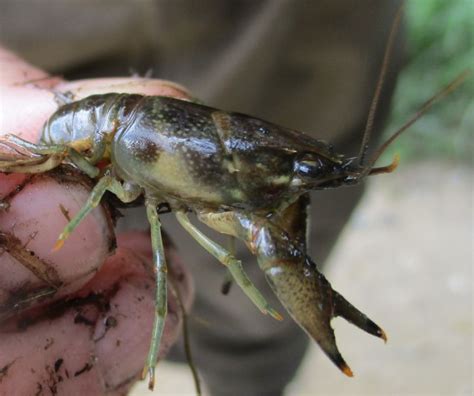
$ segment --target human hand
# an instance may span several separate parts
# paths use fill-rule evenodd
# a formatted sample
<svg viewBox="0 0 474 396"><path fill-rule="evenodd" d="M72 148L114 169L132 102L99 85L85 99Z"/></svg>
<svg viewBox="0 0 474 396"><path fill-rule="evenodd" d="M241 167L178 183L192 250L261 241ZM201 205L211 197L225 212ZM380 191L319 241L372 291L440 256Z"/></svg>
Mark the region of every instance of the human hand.
<svg viewBox="0 0 474 396"><path fill-rule="evenodd" d="M85 203L91 186L87 178L72 172L52 172L42 175L0 174L0 216L0 395L50 393L57 394L124 394L141 372L150 343L154 306L154 283L149 270L152 260L148 232L129 232L117 237L117 248L113 253L114 235L110 214L105 207L97 207L71 235L60 252L51 252L54 243L71 216ZM164 81L134 78L89 80L68 83L58 78L48 78L47 74L25 63L9 52L0 48L0 134L12 133L36 143L43 123L57 107L51 89L61 92L71 91L79 98L95 93L125 92L186 97L186 91L178 86ZM192 299L192 286L188 274L171 245L167 251L170 280L181 296L185 307L189 309ZM178 336L181 317L175 293L169 291L168 316L161 344L160 357L164 356Z"/></svg>

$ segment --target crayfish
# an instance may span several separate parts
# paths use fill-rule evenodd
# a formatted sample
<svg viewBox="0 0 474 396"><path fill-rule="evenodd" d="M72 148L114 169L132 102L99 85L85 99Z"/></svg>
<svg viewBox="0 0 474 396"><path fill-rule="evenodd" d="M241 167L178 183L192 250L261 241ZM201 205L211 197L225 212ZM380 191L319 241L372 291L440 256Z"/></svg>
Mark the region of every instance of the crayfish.
<svg viewBox="0 0 474 396"><path fill-rule="evenodd" d="M392 172L397 167L398 157L389 166L375 167L375 163L387 146L421 115L433 102L453 89L465 76L461 76L432 99L404 126L394 134L366 161L366 153L370 131L369 121L358 158L347 158L334 152L331 146L306 134L246 115L222 111L194 102L165 97L117 93L95 95L63 105L49 119L44 126L40 143L34 144L12 135L0 137L0 172L39 173L48 171L64 163L72 164L96 182L87 202L70 221L58 239L54 249L59 249L85 216L100 203L104 194L109 191L125 203L133 202L143 196L150 226L156 281L156 307L151 344L144 371L144 377L148 372L152 389L159 346L167 312L167 272L161 235L158 206L165 204L174 212L179 222L202 247L228 268L235 281L262 312L281 321L281 315L271 307L246 274L239 260L200 231L188 218L189 211L195 213L200 221L219 232L242 240L255 256L271 287L291 316L320 346L337 367L348 376L352 376L351 370L339 352L330 322L333 317L341 316L363 330L386 341L387 337L382 329L335 290L307 254L306 222L310 191L356 184L369 175Z"/></svg>

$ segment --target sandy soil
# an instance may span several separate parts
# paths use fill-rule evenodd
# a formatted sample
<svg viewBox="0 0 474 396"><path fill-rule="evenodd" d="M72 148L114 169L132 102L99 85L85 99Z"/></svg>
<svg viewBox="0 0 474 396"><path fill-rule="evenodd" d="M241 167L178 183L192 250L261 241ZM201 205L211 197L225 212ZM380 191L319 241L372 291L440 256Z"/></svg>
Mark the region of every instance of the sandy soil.
<svg viewBox="0 0 474 396"><path fill-rule="evenodd" d="M380 324L387 332L389 339L388 345L375 338L369 336L339 318L334 321L339 347L356 376L352 380L341 375L313 344L297 376L287 390L287 395L473 395L473 304L472 300L473 274L473 171L467 167L453 164L420 163L416 165L404 164L394 175L372 178L369 190L341 238L328 266L327 275L336 289ZM158 372L157 395L191 395L195 393L188 367L161 363ZM141 383L134 391L133 395L150 394Z"/></svg>

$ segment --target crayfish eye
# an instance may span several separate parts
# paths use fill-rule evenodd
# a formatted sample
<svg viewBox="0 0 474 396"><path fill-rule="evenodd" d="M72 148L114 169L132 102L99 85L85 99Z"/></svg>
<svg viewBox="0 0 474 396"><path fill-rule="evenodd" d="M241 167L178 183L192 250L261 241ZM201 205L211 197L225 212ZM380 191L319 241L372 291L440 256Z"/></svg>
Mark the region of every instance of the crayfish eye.
<svg viewBox="0 0 474 396"><path fill-rule="evenodd" d="M323 161L318 157L312 154L305 154L300 158L295 161L295 167L294 169L296 174L304 178L314 178L318 176L321 172L325 165Z"/></svg>

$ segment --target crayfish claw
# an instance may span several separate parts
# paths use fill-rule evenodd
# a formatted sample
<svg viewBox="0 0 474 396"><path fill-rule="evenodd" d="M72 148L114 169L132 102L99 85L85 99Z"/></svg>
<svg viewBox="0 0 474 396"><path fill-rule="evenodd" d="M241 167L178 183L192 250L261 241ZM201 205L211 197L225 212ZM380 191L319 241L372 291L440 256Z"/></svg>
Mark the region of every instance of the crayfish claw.
<svg viewBox="0 0 474 396"><path fill-rule="evenodd" d="M353 377L353 373L349 366L345 361L338 349L336 343L334 331L328 322L324 328L320 328L319 334L313 334L307 329L306 329L315 340L326 355L345 375L349 377Z"/></svg>
<svg viewBox="0 0 474 396"><path fill-rule="evenodd" d="M353 377L352 371L338 350L334 331L331 325L331 320L336 316L341 316L361 329L386 341L387 338L383 330L333 289L330 283L307 254L305 240L302 234L297 232L298 226L293 228L290 213L273 221L257 216L251 216L243 212L234 213L214 214L212 216L200 216L202 221L219 231L241 238L256 256L259 265L273 291L291 316L321 348L331 361L348 377ZM276 314L270 307L265 306L265 313ZM282 229L282 225L294 231L289 234ZM293 217L297 224L302 221L297 217ZM226 221L216 221L222 218ZM222 228L224 223L227 228Z"/></svg>
<svg viewBox="0 0 474 396"><path fill-rule="evenodd" d="M381 328L374 322L345 299L344 297L334 290L332 290L333 296L334 312L334 316L341 316L349 322L370 334L371 334L384 340L385 344L387 342L387 338L386 334L382 328Z"/></svg>
<svg viewBox="0 0 474 396"><path fill-rule="evenodd" d="M344 362L343 363L341 366L338 366L340 369L345 375L349 377L353 377L354 375L352 371L348 365Z"/></svg>

